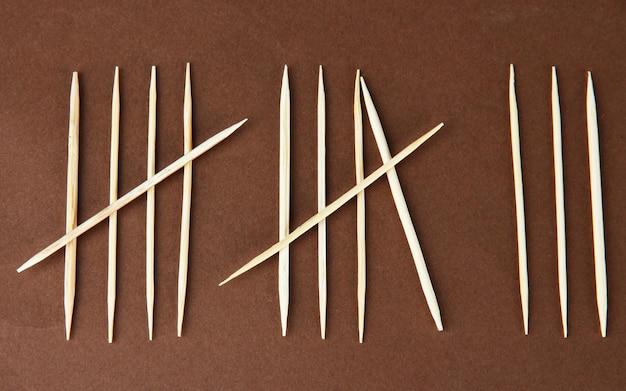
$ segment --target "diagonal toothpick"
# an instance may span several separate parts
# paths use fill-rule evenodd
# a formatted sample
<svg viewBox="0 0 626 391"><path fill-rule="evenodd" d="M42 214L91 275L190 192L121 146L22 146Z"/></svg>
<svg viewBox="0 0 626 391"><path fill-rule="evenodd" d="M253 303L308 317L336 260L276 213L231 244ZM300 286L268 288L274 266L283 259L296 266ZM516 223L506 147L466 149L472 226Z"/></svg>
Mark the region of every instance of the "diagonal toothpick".
<svg viewBox="0 0 626 391"><path fill-rule="evenodd" d="M115 69L112 97L111 132L110 173L110 186L109 203L111 204L117 200L118 192L119 129L120 107L119 84L119 69L117 66ZM113 212L109 218L108 274L107 295L108 342L112 344L113 338L116 295L116 261L117 239L117 212Z"/></svg>
<svg viewBox="0 0 626 391"><path fill-rule="evenodd" d="M520 293L525 334L528 335L528 298L529 294L528 281L527 258L524 205L520 144L519 121L516 95L515 90L515 77L513 64L510 65L509 97L511 137L513 168L515 197L519 264L519 277Z"/></svg>
<svg viewBox="0 0 626 391"><path fill-rule="evenodd" d="M400 218L414 261L422 289L432 316L439 331L443 330L440 312L436 297L417 236L399 180L396 170L392 168L387 173L389 183L398 214ZM365 103L370 122L383 163L387 162L391 159L391 155L378 114L363 77L360 78Z"/></svg>
<svg viewBox="0 0 626 391"><path fill-rule="evenodd" d="M607 282L604 231L602 198L599 141L596 102L591 72L588 72L586 102L587 118L590 179L593 233L597 307L602 337L606 337L608 305L607 294Z"/></svg>
<svg viewBox="0 0 626 391"><path fill-rule="evenodd" d="M552 70L552 85L551 96L553 127L553 139L555 183L556 220L557 230L557 261L560 304L562 321L563 335L566 339L568 335L568 309L567 302L568 298L567 291L566 250L565 221L564 188L563 168L561 120L559 96L556 69L553 65Z"/></svg>
<svg viewBox="0 0 626 391"><path fill-rule="evenodd" d="M179 265L178 288L178 305L177 334L179 338L182 334L182 330L185 302L187 281L190 223L192 180L192 162L188 162L184 167L183 197L182 206L180 252ZM192 104L191 91L190 66L187 62L185 84L184 107L184 152L188 153L193 149L192 140Z"/></svg>
<svg viewBox="0 0 626 391"><path fill-rule="evenodd" d="M318 132L317 136L318 140L317 146L318 156L317 155L318 165L317 171L318 179L318 212L324 209L326 205L325 147L326 120L325 105L325 96L322 65L319 66L318 88ZM320 320L321 338L325 340L326 332L327 290L327 269L326 265L327 259L326 221L324 218L318 225L318 282L319 302Z"/></svg>
<svg viewBox="0 0 626 391"><path fill-rule="evenodd" d="M359 336L359 342L363 343L364 331L365 303L366 285L366 255L365 232L365 192L361 191L357 195L357 289L358 324ZM360 81L360 70L357 70L355 82L354 99L355 150L355 160L356 182L357 185L363 181L364 177L363 148L363 130L361 100Z"/></svg>
<svg viewBox="0 0 626 391"><path fill-rule="evenodd" d="M155 205L155 189L152 187L147 190L146 232L146 297L147 309L148 331L149 340L152 340L153 330L154 289L154 253ZM156 102L157 98L156 83L156 67L152 66L149 98L148 144L147 179L152 178L155 174L156 124Z"/></svg>
<svg viewBox="0 0 626 391"><path fill-rule="evenodd" d="M79 89L78 72L73 72L70 96L70 105L69 124L68 149L67 192L66 219L66 233L72 230L76 227L77 221L78 193L79 127ZM66 245L65 256L64 295L65 325L66 327L66 340L70 339L75 293L76 269L76 256L77 240L72 240Z"/></svg>
<svg viewBox="0 0 626 391"><path fill-rule="evenodd" d="M63 247L71 241L86 232L111 215L143 194L149 189L155 186L182 168L188 162L200 156L221 142L233 133L248 120L245 119L219 132L196 147L190 152L182 156L160 171L151 178L145 181L123 196L102 210L79 225L74 229L58 239L36 254L17 269L18 274L19 273L39 263Z"/></svg>
<svg viewBox="0 0 626 391"><path fill-rule="evenodd" d="M280 102L280 134L279 181L279 240L284 239L289 233L289 201L290 179L290 96L288 74L287 66L285 64L282 82ZM289 248L285 247L279 252L278 282L282 335L286 336L289 301Z"/></svg>
<svg viewBox="0 0 626 391"><path fill-rule="evenodd" d="M389 161L380 167L358 184L356 185L315 215L310 218L294 230L282 240L272 246L251 260L219 284L221 286L257 266L287 246L321 221L329 216L379 178L414 151L443 127L443 122L435 127L406 147Z"/></svg>

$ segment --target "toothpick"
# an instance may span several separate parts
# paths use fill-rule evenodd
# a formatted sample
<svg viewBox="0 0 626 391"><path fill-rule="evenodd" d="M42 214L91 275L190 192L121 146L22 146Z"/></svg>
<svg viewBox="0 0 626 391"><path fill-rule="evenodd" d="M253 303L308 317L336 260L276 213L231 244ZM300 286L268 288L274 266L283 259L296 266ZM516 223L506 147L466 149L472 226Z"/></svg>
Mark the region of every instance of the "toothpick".
<svg viewBox="0 0 626 391"><path fill-rule="evenodd" d="M117 200L118 192L118 171L119 149L119 129L120 107L119 84L119 69L116 65L115 70L112 97L111 132L110 171L110 186L109 203L112 204ZM109 218L108 266L107 302L108 314L108 342L112 343L113 339L116 296L116 262L117 240L117 212L113 212Z"/></svg>
<svg viewBox="0 0 626 391"><path fill-rule="evenodd" d="M568 337L568 309L566 257L565 214L564 195L563 161L562 154L562 138L561 119L559 97L556 69L553 65L552 70L552 86L551 95L553 126L553 139L555 182L556 222L557 228L557 259L558 271L559 293L563 332L564 339Z"/></svg>
<svg viewBox="0 0 626 391"><path fill-rule="evenodd" d="M66 232L73 230L77 223L78 191L78 170L79 148L79 119L80 109L78 72L73 72L70 96L70 103L68 149L67 192L66 215ZM75 294L76 266L76 253L77 241L73 240L66 245L65 258L64 295L65 325L66 327L66 339L69 340L71 331Z"/></svg>
<svg viewBox="0 0 626 391"><path fill-rule="evenodd" d="M149 340L152 340L153 330L154 289L154 245L155 205L155 190L154 187L147 189L146 233L146 298L147 308L148 334ZM156 67L152 66L149 98L148 146L147 171L147 179L152 178L155 174L156 123L156 103L157 99L156 82Z"/></svg>
<svg viewBox="0 0 626 391"><path fill-rule="evenodd" d="M513 65L511 63L510 68L509 95L511 138L513 167L516 211L518 252L519 260L519 275L520 293L525 334L528 335L528 298L529 294L528 281L527 258L526 242L525 221L522 174L520 145L519 122L516 96L515 89L515 78Z"/></svg>
<svg viewBox="0 0 626 391"><path fill-rule="evenodd" d="M191 202L192 180L192 163L188 162L184 167L183 197L182 206L181 232L178 287L178 310L177 335L181 338L186 294L188 264ZM187 62L186 72L184 106L184 152L188 153L193 149L192 140L192 102L191 91L190 66Z"/></svg>
<svg viewBox="0 0 626 391"><path fill-rule="evenodd" d="M318 154L317 158L318 162L318 167L317 171L318 179L318 212L324 209L326 205L325 144L326 123L325 100L325 95L322 66L320 65L319 69L318 86L318 141L317 148ZM318 283L321 338L325 340L326 332L327 291L327 268L326 264L327 260L326 220L324 218L318 225Z"/></svg>
<svg viewBox="0 0 626 391"><path fill-rule="evenodd" d="M440 124L410 144L393 158L388 162L384 164L358 184L356 185L315 215L310 218L283 239L266 250L240 268L219 284L221 286L241 275L262 263L288 245L310 229L316 226L319 222L328 217L360 192L366 188L405 158L443 127L443 123Z"/></svg>
<svg viewBox="0 0 626 391"><path fill-rule="evenodd" d="M364 331L365 304L366 284L366 256L365 233L365 191L360 191L357 195L357 281L357 295L358 317L359 343L363 343ZM364 178L363 147L363 130L361 100L360 81L360 70L357 70L355 82L354 99L355 150L356 185L360 184Z"/></svg>
<svg viewBox="0 0 626 391"><path fill-rule="evenodd" d="M604 234L600 159L598 126L595 96L591 72L588 72L586 101L589 157L590 176L591 198L593 229L594 254L597 305L602 338L606 337L607 317L608 310L607 289L607 283Z"/></svg>
<svg viewBox="0 0 626 391"><path fill-rule="evenodd" d="M432 316L439 331L443 330L440 312L436 297L426 265L423 253L418 240L414 226L412 222L396 170L393 168L387 172L388 180L396 207L399 216L412 254L422 289ZM387 162L391 159L391 155L378 114L363 77L360 77L364 99L370 122L383 163Z"/></svg>
<svg viewBox="0 0 626 391"><path fill-rule="evenodd" d="M151 178L145 181L126 194L91 217L63 236L58 239L36 254L16 270L19 273L41 262L73 240L89 230L108 217L143 194L149 189L157 185L182 168L188 161L192 161L206 152L221 142L233 133L248 120L245 119L223 130L194 148L191 152L182 156L159 172Z"/></svg>
<svg viewBox="0 0 626 391"><path fill-rule="evenodd" d="M279 174L279 240L284 239L289 233L289 201L290 179L290 97L287 65L285 65L282 82L280 104L280 143ZM279 252L278 282L282 335L286 336L289 301L289 248L285 247Z"/></svg>

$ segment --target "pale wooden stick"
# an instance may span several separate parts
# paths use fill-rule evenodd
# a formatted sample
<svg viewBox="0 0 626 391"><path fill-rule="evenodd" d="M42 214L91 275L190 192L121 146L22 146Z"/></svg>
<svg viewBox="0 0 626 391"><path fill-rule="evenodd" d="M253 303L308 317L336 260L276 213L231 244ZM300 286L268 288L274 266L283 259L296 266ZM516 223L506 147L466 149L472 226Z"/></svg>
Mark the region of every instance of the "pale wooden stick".
<svg viewBox="0 0 626 391"><path fill-rule="evenodd" d="M290 174L290 96L288 74L287 66L285 64L282 82L280 104L280 137L279 178L279 240L284 239L289 233L289 206ZM279 252L278 282L282 335L286 336L289 301L289 248L285 247Z"/></svg>
<svg viewBox="0 0 626 391"><path fill-rule="evenodd" d="M146 298L147 308L148 334L149 340L152 340L153 330L154 289L154 253L155 205L155 189L152 187L147 190L146 232ZM151 178L155 175L156 135L156 103L157 99L156 82L156 67L152 65L149 95L149 110L148 133L147 179Z"/></svg>
<svg viewBox="0 0 626 391"><path fill-rule="evenodd" d="M275 254L315 226L322 220L329 216L379 178L414 151L421 145L438 131L444 125L441 123L424 135L413 142L394 157L388 162L384 164L358 184L356 185L315 215L310 218L294 230L282 240L276 243L240 268L219 284L221 286L257 266Z"/></svg>
<svg viewBox="0 0 626 391"><path fill-rule="evenodd" d="M520 143L519 123L517 103L515 88L515 77L513 64L510 65L509 96L511 139L514 181L516 214L518 251L519 261L518 265L519 269L519 284L525 335L528 335L528 298L529 294L528 281L527 258L524 205Z"/></svg>
<svg viewBox="0 0 626 391"><path fill-rule="evenodd" d="M118 192L118 172L119 150L119 129L120 107L119 84L119 69L116 65L115 70L112 97L111 132L110 171L110 186L109 203L112 204L117 200ZM112 343L113 339L116 296L116 262L117 240L117 212L113 212L109 218L108 266L107 302L108 312L108 342Z"/></svg>
<svg viewBox="0 0 626 391"><path fill-rule="evenodd" d="M420 283L430 311L438 330L442 331L443 327L438 303L426 265L423 253L416 234L396 170L393 168L387 172L388 180L397 211L401 221L414 261ZM363 95L369 119L383 163L387 162L391 159L391 155L378 114L363 77L360 77Z"/></svg>
<svg viewBox="0 0 626 391"><path fill-rule="evenodd" d="M177 335L181 338L184 313L187 283L189 243L191 203L192 179L192 162L188 162L184 167L183 197L182 204L181 233L178 284L178 306ZM192 102L191 91L190 66L187 62L185 84L184 107L184 152L188 153L193 149L192 138Z"/></svg>
<svg viewBox="0 0 626 391"><path fill-rule="evenodd" d="M248 120L245 119L225 129L200 144L189 153L182 156L159 172L150 179L145 181L123 196L102 210L79 225L74 229L58 239L36 254L16 270L19 273L39 263L63 247L72 240L78 237L92 228L115 212L145 193L148 189L153 187L160 183L183 167L188 161L192 161L206 152L225 139L233 133Z"/></svg>
<svg viewBox="0 0 626 391"><path fill-rule="evenodd" d="M597 305L602 338L606 336L608 305L607 294L607 278L605 254L605 248L602 199L600 158L599 145L599 139L595 96L591 72L588 72L586 101L590 176L591 197L593 228L594 254Z"/></svg>
<svg viewBox="0 0 626 391"><path fill-rule="evenodd" d="M558 270L559 292L563 333L565 339L568 335L568 309L567 302L568 298L567 289L566 251L565 220L564 187L563 169L561 117L558 86L556 69L553 65L552 70L552 85L551 96L553 127L553 139L555 182L556 219L557 231L557 260Z"/></svg>
<svg viewBox="0 0 626 391"><path fill-rule="evenodd" d="M78 170L79 148L79 116L80 112L78 72L73 72L70 96L70 104L69 125L68 148L67 191L66 216L66 233L72 230L76 227L77 221L78 193ZM65 320L66 332L66 339L69 340L71 331L75 294L76 266L76 256L77 240L72 240L67 244L65 254L64 297Z"/></svg>
<svg viewBox="0 0 626 391"><path fill-rule="evenodd" d="M320 65L319 69L318 84L318 119L317 150L318 154L317 158L318 162L317 176L318 180L318 212L324 209L326 205L326 186L325 143L326 123L325 100L325 95L322 66ZM327 240L326 221L324 218L318 225L318 284L319 304L320 318L321 338L325 340L326 332L327 292Z"/></svg>
<svg viewBox="0 0 626 391"><path fill-rule="evenodd" d="M359 342L363 344L364 331L366 280L366 255L365 232L365 191L360 191L357 195L357 278L357 295L358 317ZM354 96L354 114L355 136L355 150L356 184L360 184L364 178L363 147L363 130L361 100L360 79L360 70L357 70L356 74Z"/></svg>

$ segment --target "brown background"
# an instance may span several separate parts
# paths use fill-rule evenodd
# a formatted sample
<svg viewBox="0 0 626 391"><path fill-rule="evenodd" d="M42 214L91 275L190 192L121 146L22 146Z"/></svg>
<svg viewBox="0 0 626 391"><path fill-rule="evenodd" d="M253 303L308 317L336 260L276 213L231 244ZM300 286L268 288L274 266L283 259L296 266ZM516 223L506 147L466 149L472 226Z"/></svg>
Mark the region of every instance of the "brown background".
<svg viewBox="0 0 626 391"><path fill-rule="evenodd" d="M621 389L626 378L626 293L625 234L626 197L624 124L626 120L626 7L623 2L474 1L314 2L148 2L144 5L6 1L0 7L0 376L3 389ZM291 246L291 301L288 336L281 338L275 258L220 289L218 282L277 240L278 168L278 106L282 66L290 66L292 98L292 228L303 222L316 211L316 89L318 64L325 66L328 120L327 151L329 202L354 185L352 102L354 72L361 68L380 113L393 154L442 120L445 128L397 168L440 303L445 330L437 332L428 311L386 180L378 181L367 190L367 306L365 344L357 340L355 202L348 203L328 220L329 297L327 341L320 340L317 301L316 230L312 230ZM239 132L194 162L190 265L184 336L176 338L176 301L182 172L157 186L155 340L147 341L145 305L145 196L123 209L119 215L118 294L114 344L106 341L106 272L107 224L101 224L79 239L77 289L72 340L63 339L63 251L20 275L14 269L64 232L68 107L71 71L80 71L81 91L79 222L107 206L111 91L114 65L120 65L122 106L120 157L120 195L144 180L146 167L147 102L150 65L158 67L157 169L164 167L183 153L182 110L184 67L188 60L192 68L195 145L245 116L251 119ZM609 288L608 338L600 338L595 301L584 101L586 70L592 70L598 99ZM562 338L557 290L550 102L550 65L558 65L562 102L571 337ZM530 335L524 337L519 299L507 93L508 63L516 64L527 216L530 287ZM366 171L371 172L381 164L370 128L365 126Z"/></svg>

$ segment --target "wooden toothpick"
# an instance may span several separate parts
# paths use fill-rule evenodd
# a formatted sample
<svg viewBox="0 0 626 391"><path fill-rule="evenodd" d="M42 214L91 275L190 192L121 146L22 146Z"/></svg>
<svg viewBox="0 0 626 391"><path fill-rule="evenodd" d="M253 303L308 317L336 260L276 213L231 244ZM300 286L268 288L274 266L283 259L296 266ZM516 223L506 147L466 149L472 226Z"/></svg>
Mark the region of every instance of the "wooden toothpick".
<svg viewBox="0 0 626 391"><path fill-rule="evenodd" d="M557 229L557 263L558 271L559 293L561 313L563 333L565 339L568 335L568 303L566 257L565 214L564 193L563 161L562 154L562 134L559 95L556 69L553 65L552 70L552 81L551 98L553 125L553 140L555 180L556 223Z"/></svg>
<svg viewBox="0 0 626 391"><path fill-rule="evenodd" d="M114 82L112 96L111 133L110 168L110 184L109 203L112 204L117 200L118 192L118 171L119 149L119 129L120 107L119 84L119 68L115 66ZM109 218L108 266L107 300L108 318L108 342L112 343L113 339L116 296L116 262L117 240L117 212L113 212Z"/></svg>
<svg viewBox="0 0 626 391"><path fill-rule="evenodd" d="M290 96L288 74L287 66L285 64L282 82L280 104L280 137L279 178L279 240L284 239L289 233L290 163ZM282 335L286 336L289 301L289 249L288 246L279 251L278 282Z"/></svg>
<svg viewBox="0 0 626 391"><path fill-rule="evenodd" d="M514 178L517 230L519 280L520 293L525 334L528 335L528 313L529 315L528 302L529 291L528 284L527 255L526 243L525 220L523 192L519 124L518 112L515 88L515 77L513 64L510 64L509 94L510 120L513 170Z"/></svg>
<svg viewBox="0 0 626 391"><path fill-rule="evenodd" d="M602 337L606 337L608 305L606 264L602 198L599 140L596 103L592 77L591 72L588 72L586 101L587 117L590 181L593 230L594 256L597 306Z"/></svg>
<svg viewBox="0 0 626 391"><path fill-rule="evenodd" d="M365 231L365 191L360 191L357 195L357 289L358 325L359 338L359 342L363 344L364 332L365 302L366 288L366 254ZM360 79L360 70L357 70L356 74L354 94L354 115L355 137L355 160L356 182L357 185L363 181L364 177L363 148L363 130L361 100Z"/></svg>
<svg viewBox="0 0 626 391"><path fill-rule="evenodd" d="M181 233L179 267L178 290L178 306L177 335L181 338L184 313L186 293L188 264L189 243L191 203L192 179L192 162L190 160L184 167L183 197L182 204ZM192 140L192 102L191 91L190 66L187 62L185 84L184 107L184 153L188 153L193 149Z"/></svg>
<svg viewBox="0 0 626 391"><path fill-rule="evenodd" d="M404 149L389 161L380 167L367 177L360 183L356 185L315 215L310 218L294 230L282 240L272 246L251 260L219 284L221 286L241 275L262 263L288 245L310 229L316 226L321 220L325 219L387 172L414 151L443 127L443 123L441 123L413 142Z"/></svg>
<svg viewBox="0 0 626 391"><path fill-rule="evenodd" d="M148 334L149 340L152 340L153 332L154 287L154 250L155 204L155 189L152 187L147 190L146 232L146 298L147 308ZM156 67L152 66L149 96L148 147L147 170L147 178L148 180L155 175L156 136L156 103L157 99L156 80Z"/></svg>
<svg viewBox="0 0 626 391"><path fill-rule="evenodd" d="M192 161L206 152L221 142L233 133L248 120L245 119L223 130L194 148L191 152L182 156L160 171L150 179L145 181L123 196L102 210L79 225L71 231L58 239L36 254L16 270L19 273L41 262L73 240L89 230L108 217L113 213L117 211L143 194L150 188L155 186L182 168L188 161Z"/></svg>
<svg viewBox="0 0 626 391"><path fill-rule="evenodd" d="M79 149L79 115L80 109L78 72L73 72L70 96L69 130L68 143L67 197L66 210L66 233L71 231L76 227L77 221L78 193L78 171ZM77 241L73 240L66 244L65 257L64 296L64 300L66 339L70 340L75 294L76 266L76 255Z"/></svg>
<svg viewBox="0 0 626 391"><path fill-rule="evenodd" d="M317 157L318 165L317 169L318 187L318 212L324 209L326 205L325 139L326 128L325 95L322 66L320 65L319 69L318 84L318 107L317 116L318 125L317 144ZM318 225L318 288L319 300L320 322L321 338L325 340L326 332L327 290L327 258L326 221L324 218Z"/></svg>
<svg viewBox="0 0 626 391"><path fill-rule="evenodd" d="M388 180L396 207L399 216L412 254L422 289L426 299L428 306L437 328L441 332L443 329L439 306L426 265L423 253L420 245L417 236L399 180L396 170L392 168L387 173ZM378 114L363 77L361 77L361 85L368 115L370 122L383 163L387 162L391 159L391 155Z"/></svg>

